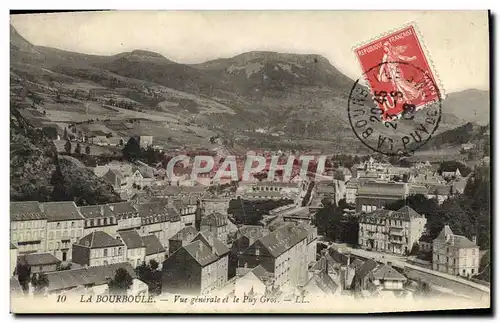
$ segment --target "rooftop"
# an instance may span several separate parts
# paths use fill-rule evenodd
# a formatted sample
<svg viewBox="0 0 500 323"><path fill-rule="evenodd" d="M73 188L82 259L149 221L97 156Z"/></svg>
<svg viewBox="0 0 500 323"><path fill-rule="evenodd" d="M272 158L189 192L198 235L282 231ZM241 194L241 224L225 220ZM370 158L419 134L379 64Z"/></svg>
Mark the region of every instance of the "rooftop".
<svg viewBox="0 0 500 323"><path fill-rule="evenodd" d="M201 226L212 226L219 227L227 225L227 220L228 222L227 216L224 215L218 212L214 212L206 216L201 219Z"/></svg>
<svg viewBox="0 0 500 323"><path fill-rule="evenodd" d="M24 202L10 202L10 221L26 221L47 219L46 215L44 214L42 210L39 202L35 201L28 201Z"/></svg>
<svg viewBox="0 0 500 323"><path fill-rule="evenodd" d="M213 253L212 254L211 248L206 245L201 240L196 240L187 245L184 246L177 250L174 254L178 252L183 248L203 267L204 267L220 259Z"/></svg>
<svg viewBox="0 0 500 323"><path fill-rule="evenodd" d="M42 204L43 210L47 217L48 222L52 222L74 220L83 220L84 218L76 206L75 202L47 202Z"/></svg>
<svg viewBox="0 0 500 323"><path fill-rule="evenodd" d="M358 196L363 195L390 196L394 196L401 197L405 195L405 184L397 183L373 182L365 182L358 190Z"/></svg>
<svg viewBox="0 0 500 323"><path fill-rule="evenodd" d="M149 235L147 236L143 236L142 239L144 244L146 248L146 256L147 256L159 253L164 253L165 249L156 235Z"/></svg>
<svg viewBox="0 0 500 323"><path fill-rule="evenodd" d="M31 254L27 254L18 256L18 262L27 264L30 266L37 266L46 265L57 264L62 262L50 253L29 253Z"/></svg>
<svg viewBox="0 0 500 323"><path fill-rule="evenodd" d="M192 226L187 226L178 231L175 235L170 238L169 240L173 240L190 241L198 234L198 231Z"/></svg>
<svg viewBox="0 0 500 323"><path fill-rule="evenodd" d="M79 208L80 212L86 220L87 219L91 219L105 217L115 217L115 215L113 211L108 207L104 205L93 205L91 206L83 206Z"/></svg>
<svg viewBox="0 0 500 323"><path fill-rule="evenodd" d="M84 246L91 249L98 248L103 248L117 246L124 246L124 244L103 231L96 231L91 233L80 239L76 245Z"/></svg>
<svg viewBox="0 0 500 323"><path fill-rule="evenodd" d="M121 238L122 242L126 245L128 249L133 249L145 247L143 240L136 230L127 230L125 231L119 231L118 233Z"/></svg>
<svg viewBox="0 0 500 323"><path fill-rule="evenodd" d="M309 232L304 227L300 226L296 226L293 224L285 224L285 225L273 232L259 239L262 244L271 254L275 258L279 256L298 243L303 240L308 236Z"/></svg>
<svg viewBox="0 0 500 323"><path fill-rule="evenodd" d="M103 266L99 266L84 268L60 271L52 272L46 274L49 282L48 290L52 291L75 288L79 286L94 285L102 285L107 283L108 279L112 279L119 268L125 269L133 278L138 278L132 266L128 263L118 263Z"/></svg>

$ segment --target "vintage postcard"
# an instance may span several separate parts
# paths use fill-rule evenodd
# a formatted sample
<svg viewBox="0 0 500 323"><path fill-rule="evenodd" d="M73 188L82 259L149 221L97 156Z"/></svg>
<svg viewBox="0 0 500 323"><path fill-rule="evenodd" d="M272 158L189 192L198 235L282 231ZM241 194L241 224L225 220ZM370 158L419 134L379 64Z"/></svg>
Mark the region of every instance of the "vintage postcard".
<svg viewBox="0 0 500 323"><path fill-rule="evenodd" d="M490 155L489 12L485 11L129 11L10 15L10 291L11 313L384 313L465 309L474 311L490 309L491 248Z"/></svg>

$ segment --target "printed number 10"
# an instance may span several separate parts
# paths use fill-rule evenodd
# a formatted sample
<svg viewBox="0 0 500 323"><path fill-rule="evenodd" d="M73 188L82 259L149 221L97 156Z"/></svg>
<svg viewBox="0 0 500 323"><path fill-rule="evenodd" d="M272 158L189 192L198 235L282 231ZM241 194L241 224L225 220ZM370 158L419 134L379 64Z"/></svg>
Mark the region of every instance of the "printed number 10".
<svg viewBox="0 0 500 323"><path fill-rule="evenodd" d="M57 302L65 302L66 300L66 295L58 295L57 298Z"/></svg>

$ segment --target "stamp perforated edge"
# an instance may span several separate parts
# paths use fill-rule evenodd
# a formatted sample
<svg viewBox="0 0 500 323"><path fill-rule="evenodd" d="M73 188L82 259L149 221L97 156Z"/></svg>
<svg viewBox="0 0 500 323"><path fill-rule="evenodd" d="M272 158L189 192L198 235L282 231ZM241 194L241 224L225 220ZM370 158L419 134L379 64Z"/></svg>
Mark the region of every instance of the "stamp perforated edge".
<svg viewBox="0 0 500 323"><path fill-rule="evenodd" d="M363 66L356 52L357 49L364 46L376 41L400 30L409 27L413 27L415 31L416 36L419 42L426 60L431 71L430 71L434 77L435 83L439 90L440 100L444 100L446 97L446 93L440 78L428 49L423 39L423 36L420 30L416 21L411 21L392 29L382 33L365 41L360 42L353 46L351 50L355 55L358 62L359 66L363 69ZM367 77L363 71L362 72L365 80L369 87L369 81Z"/></svg>

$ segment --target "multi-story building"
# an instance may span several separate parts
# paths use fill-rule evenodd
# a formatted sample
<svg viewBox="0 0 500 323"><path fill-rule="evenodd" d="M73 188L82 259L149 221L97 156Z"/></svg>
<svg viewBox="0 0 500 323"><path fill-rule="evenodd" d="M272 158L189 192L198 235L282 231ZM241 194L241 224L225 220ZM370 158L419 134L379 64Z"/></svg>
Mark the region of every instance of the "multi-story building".
<svg viewBox="0 0 500 323"><path fill-rule="evenodd" d="M73 244L72 253L72 261L75 263L86 266L98 266L126 262L126 248L124 244L103 231L97 231L91 233L80 239L77 243Z"/></svg>
<svg viewBox="0 0 500 323"><path fill-rule="evenodd" d="M181 247L190 243L195 238L199 231L198 231L192 226L187 226L178 231L176 234L169 239L169 244L168 246L169 254L171 254Z"/></svg>
<svg viewBox="0 0 500 323"><path fill-rule="evenodd" d="M434 270L454 275L458 275L468 277L478 274L479 262L480 261L479 248L475 242L475 236L472 242L464 236L454 234L448 225L445 225L436 239L433 240L433 258L432 265Z"/></svg>
<svg viewBox="0 0 500 323"><path fill-rule="evenodd" d="M153 235L149 235L147 236L143 236L142 239L145 246L145 258L144 260L147 265L151 260L155 260L159 265L159 270L163 269L162 268L163 262L166 258L166 249L162 245L160 241L157 236Z"/></svg>
<svg viewBox="0 0 500 323"><path fill-rule="evenodd" d="M118 231L122 230L137 229L141 229L141 218L137 209L136 210L130 202L120 202L116 203L111 203L106 205L105 207L109 208L112 213L116 216L118 228L117 226Z"/></svg>
<svg viewBox="0 0 500 323"><path fill-rule="evenodd" d="M180 219L180 215L175 209L167 207L162 202L151 202L147 203L143 203L136 206L140 216L142 225L140 232L141 236L153 234L157 236L161 242L163 246L167 247L169 238L179 231L182 227Z"/></svg>
<svg viewBox="0 0 500 323"><path fill-rule="evenodd" d="M347 203L352 204L356 203L357 192L360 185L360 183L359 179L355 178L351 178L346 184L346 201Z"/></svg>
<svg viewBox="0 0 500 323"><path fill-rule="evenodd" d="M20 264L29 265L32 274L56 271L58 265L62 262L50 253L29 253L31 254L26 254L18 256L18 263Z"/></svg>
<svg viewBox="0 0 500 323"><path fill-rule="evenodd" d="M42 210L39 202L35 201L30 201L26 202L10 202L10 241L17 246L18 253L40 252L46 250L46 234L47 218Z"/></svg>
<svg viewBox="0 0 500 323"><path fill-rule="evenodd" d="M209 214L202 218L200 226L200 231L207 231L211 233L225 244L227 243L228 231L228 220L227 215L222 214L218 212L213 213Z"/></svg>
<svg viewBox="0 0 500 323"><path fill-rule="evenodd" d="M189 244L181 247L166 259L163 264L163 281L162 288L163 292L196 295L211 293L223 286L227 280L227 270L228 254L229 250L220 242L215 242L211 245L204 238L199 237ZM223 270L225 264L226 271ZM211 238L215 241L217 238Z"/></svg>
<svg viewBox="0 0 500 323"><path fill-rule="evenodd" d="M216 212L226 215L227 215L227 212L229 205L230 198L203 198L201 201L201 206L206 214L210 214Z"/></svg>
<svg viewBox="0 0 500 323"><path fill-rule="evenodd" d="M274 275L275 286L281 289L293 288L304 285L308 278L308 270L309 262L316 254L315 247L312 255L313 248L311 246L316 244L312 227L303 224L295 225L291 223L283 226L271 233L257 240L240 255L239 267L253 268L260 265L266 270Z"/></svg>
<svg viewBox="0 0 500 323"><path fill-rule="evenodd" d="M91 206L84 206L79 208L80 212L85 219L84 231L84 235L87 235L95 231L102 231L107 233L112 236L116 236L116 234L118 227L118 222L114 213L110 208L105 205L93 205Z"/></svg>
<svg viewBox="0 0 500 323"><path fill-rule="evenodd" d="M418 242L424 230L427 220L424 215L419 214L408 206L405 206L397 211L385 210L384 209L376 210L361 216L359 222L359 244L362 248L402 255L410 252L414 244Z"/></svg>
<svg viewBox="0 0 500 323"><path fill-rule="evenodd" d="M43 210L47 217L47 251L50 252L59 259L63 261L72 261L72 251L71 253L72 244L78 241L83 236L85 219L76 206L74 202L50 202L42 204Z"/></svg>
<svg viewBox="0 0 500 323"><path fill-rule="evenodd" d="M383 182L365 182L358 190L356 200L356 212L370 212L382 208L386 205L395 201L406 198L407 194L407 187L405 183Z"/></svg>
<svg viewBox="0 0 500 323"><path fill-rule="evenodd" d="M145 261L146 253L146 247L141 237L136 230L128 230L126 231L120 231L118 234L118 240L124 243L126 247L126 261L128 262L135 268L141 264Z"/></svg>
<svg viewBox="0 0 500 323"><path fill-rule="evenodd" d="M430 185L428 188L428 193L427 198L432 199L430 198L434 198L438 200L438 204L441 204L451 196L452 196L453 192L453 188L451 185L441 184L438 184L434 185Z"/></svg>
<svg viewBox="0 0 500 323"><path fill-rule="evenodd" d="M187 226L195 226L195 214L198 207L198 198L195 196L184 196L175 200L169 199L169 201L172 201L172 207L178 210L179 214L180 213L182 225Z"/></svg>
<svg viewBox="0 0 500 323"><path fill-rule="evenodd" d="M211 233L207 232L200 232L192 241L199 241L203 242L206 246L210 247L211 251L219 258L206 273L206 280L203 276L203 271L202 274L202 280L205 280L204 286L208 286L204 289L214 288L218 290L222 289L226 284L228 280L229 250L224 243Z"/></svg>

